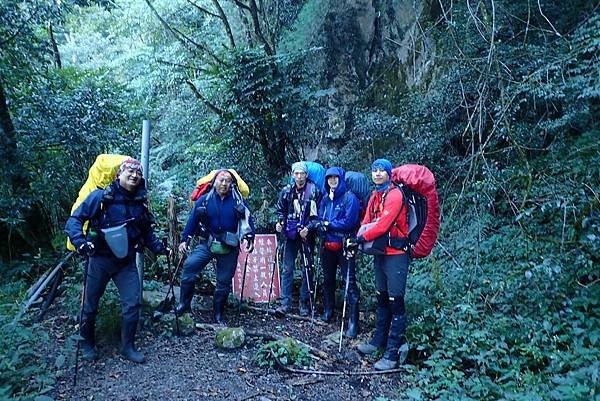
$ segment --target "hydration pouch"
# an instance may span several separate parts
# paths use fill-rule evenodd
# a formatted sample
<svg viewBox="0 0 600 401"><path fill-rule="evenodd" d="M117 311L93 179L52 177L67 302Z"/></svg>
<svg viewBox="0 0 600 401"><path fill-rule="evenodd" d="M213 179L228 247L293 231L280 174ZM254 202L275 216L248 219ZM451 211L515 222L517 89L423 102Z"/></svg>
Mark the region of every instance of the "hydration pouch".
<svg viewBox="0 0 600 401"><path fill-rule="evenodd" d="M128 224L123 224L118 226L109 228L101 229L105 240L112 252L117 258L125 258L128 254L128 238L126 226Z"/></svg>

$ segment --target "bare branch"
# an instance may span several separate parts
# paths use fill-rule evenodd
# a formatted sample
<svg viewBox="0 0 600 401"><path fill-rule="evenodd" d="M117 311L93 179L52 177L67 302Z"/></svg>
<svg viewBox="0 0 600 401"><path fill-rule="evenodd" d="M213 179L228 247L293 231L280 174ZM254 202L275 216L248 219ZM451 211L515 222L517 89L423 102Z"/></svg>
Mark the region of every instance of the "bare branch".
<svg viewBox="0 0 600 401"><path fill-rule="evenodd" d="M218 115L222 116L226 113L218 107L212 103L201 94L195 85L191 80L186 80L186 82L196 97L203 103L212 111Z"/></svg>
<svg viewBox="0 0 600 401"><path fill-rule="evenodd" d="M243 3L239 0L234 0L234 3L239 7L245 9L249 11L251 11L250 7L247 5Z"/></svg>
<svg viewBox="0 0 600 401"><path fill-rule="evenodd" d="M60 59L60 54L55 38L53 30L52 22L50 20L48 23L48 32L51 44L55 62L57 68L62 68L61 57Z"/></svg>
<svg viewBox="0 0 600 401"><path fill-rule="evenodd" d="M218 11L220 18L222 21L224 25L227 34L230 41L230 44L232 48L236 48L235 40L234 39L229 21L222 8L218 0L212 0L214 4Z"/></svg>
<svg viewBox="0 0 600 401"><path fill-rule="evenodd" d="M195 3L190 0L187 0L187 2L196 8L200 11L204 13L217 18L221 18L219 15L212 12L206 9Z"/></svg>
<svg viewBox="0 0 600 401"><path fill-rule="evenodd" d="M263 45L267 55L272 56L275 54L273 49L265 38L263 34L260 26L260 22L258 16L258 11L257 6L255 0L250 0L250 11L254 27L255 34L259 39Z"/></svg>
<svg viewBox="0 0 600 401"><path fill-rule="evenodd" d="M197 48L203 51L210 56L213 60L222 65L226 65L226 63L216 56L216 54L206 46L200 43L195 42L194 40L190 38L178 29L171 26L164 20L150 2L150 0L145 0L145 1L151 10L165 28L168 31L172 33L175 38L187 48L189 48L187 44L192 44Z"/></svg>
<svg viewBox="0 0 600 401"><path fill-rule="evenodd" d="M543 12L541 7L540 0L537 1L539 11L541 15L548 23L558 37L562 37L562 36L556 29L549 19L547 18Z"/></svg>

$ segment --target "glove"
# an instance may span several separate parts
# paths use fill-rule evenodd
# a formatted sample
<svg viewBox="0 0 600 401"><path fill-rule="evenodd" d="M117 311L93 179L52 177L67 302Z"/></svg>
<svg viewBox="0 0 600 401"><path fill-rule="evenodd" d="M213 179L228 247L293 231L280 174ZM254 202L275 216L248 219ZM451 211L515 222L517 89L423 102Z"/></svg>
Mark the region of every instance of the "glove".
<svg viewBox="0 0 600 401"><path fill-rule="evenodd" d="M248 234L243 237L243 238L245 242L245 251L248 253L252 253L254 249L254 235Z"/></svg>
<svg viewBox="0 0 600 401"><path fill-rule="evenodd" d="M353 238L348 238L346 242L346 248L351 249L359 247L357 246L364 243L365 243L365 241L364 237L360 236L359 237Z"/></svg>
<svg viewBox="0 0 600 401"><path fill-rule="evenodd" d="M92 256L95 252L95 247L93 243L88 241L79 246L77 250L78 254L82 255L83 256Z"/></svg>
<svg viewBox="0 0 600 401"><path fill-rule="evenodd" d="M171 247L167 246L165 246L163 250L162 254L168 257L170 257L172 255L173 251Z"/></svg>
<svg viewBox="0 0 600 401"><path fill-rule="evenodd" d="M317 228L319 232L323 234L327 232L328 231L328 227L330 223L327 221L320 221Z"/></svg>

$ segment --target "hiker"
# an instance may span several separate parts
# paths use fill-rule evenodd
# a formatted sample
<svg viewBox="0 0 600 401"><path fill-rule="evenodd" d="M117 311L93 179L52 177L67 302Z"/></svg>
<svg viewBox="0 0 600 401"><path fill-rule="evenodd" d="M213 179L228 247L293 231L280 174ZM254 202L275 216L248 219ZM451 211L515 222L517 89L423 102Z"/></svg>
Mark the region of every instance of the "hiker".
<svg viewBox="0 0 600 401"><path fill-rule="evenodd" d="M300 251L303 272L300 294L299 312L301 316L309 316L309 306L312 305L311 296L313 289L313 255L316 237L316 229L318 222L318 207L321 195L320 191L314 183L308 179L308 169L305 162L297 162L292 165L292 171L294 183L286 185L281 191L278 198L276 214L278 219L275 228L278 233L284 233L285 237L284 266L281 282L281 305L276 309L276 313L280 316L284 315L291 310L292 298L292 289L294 274L295 261Z"/></svg>
<svg viewBox="0 0 600 401"><path fill-rule="evenodd" d="M345 171L340 167L331 167L326 172L325 194L320 202L319 215L319 233L323 237L321 253L321 261L324 275L323 288L323 314L320 318L326 322L331 322L335 305L336 272L339 265L344 282L348 281L346 295L349 308L349 323L346 335L352 338L357 337L359 312L359 301L360 293L356 280L356 267L355 258L347 258L343 250L344 239L355 236L360 218L360 206L359 201L355 194L347 188L345 180Z"/></svg>
<svg viewBox="0 0 600 401"><path fill-rule="evenodd" d="M374 333L370 343L358 344L358 351L364 354L373 354L384 349L383 357L373 365L378 370L389 370L397 367L399 358L399 349L405 341L405 334L407 323L404 300L409 261L409 254L403 250L408 234L407 212L403 207L403 196L401 190L391 182L392 170L392 165L387 159L376 159L371 167L373 181L376 187L369 201L362 225L374 223L360 235L347 241L347 246L352 249L356 248L359 244L363 244L379 239L384 239L383 254L374 256L375 277L377 294L376 324Z"/></svg>
<svg viewBox="0 0 600 401"><path fill-rule="evenodd" d="M213 317L215 322L222 325L226 325L224 310L228 296L231 291L231 282L236 269L240 243L242 241L246 252L251 253L254 248L255 229L248 208L237 187L237 182L233 174L225 169L221 169L214 176L210 190L199 198L196 202L182 234L182 241L179 246L179 251L183 253L188 252L188 241L195 235L199 236L200 240L196 248L192 250L183 266L180 291L180 300L175 313L180 314L190 311L195 284L201 272L212 259L216 259L216 285L213 297Z"/></svg>
<svg viewBox="0 0 600 401"><path fill-rule="evenodd" d="M134 342L139 317L141 288L136 263L136 252L142 252L145 245L156 255L166 255L170 253L170 249L162 244L153 232L152 226L154 219L148 208L147 194L140 161L128 157L121 163L116 179L104 189L98 189L92 192L73 213L66 223L65 231L78 253L89 257L85 283L85 299L83 300L80 333L82 340L82 357L87 360L94 360L98 357L95 345L95 321L99 305L99 301L104 292L109 280L113 281L118 289L122 310L122 321L121 332L122 344L121 353L127 360L142 364L145 360L144 355L137 351ZM85 221L89 221L89 229L86 236L83 228Z"/></svg>

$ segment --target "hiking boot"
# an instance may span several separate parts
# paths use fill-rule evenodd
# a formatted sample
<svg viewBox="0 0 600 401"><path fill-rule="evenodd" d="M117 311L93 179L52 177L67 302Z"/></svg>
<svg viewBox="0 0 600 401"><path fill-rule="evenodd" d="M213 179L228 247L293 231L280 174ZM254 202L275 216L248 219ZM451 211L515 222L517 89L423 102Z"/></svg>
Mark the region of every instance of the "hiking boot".
<svg viewBox="0 0 600 401"><path fill-rule="evenodd" d="M290 307L286 305L280 305L275 311L275 316L278 317L284 317L290 311Z"/></svg>
<svg viewBox="0 0 600 401"><path fill-rule="evenodd" d="M381 347L378 347L369 343L362 343L357 346L357 350L362 354L367 355L373 355L379 351L379 352L383 352L385 348Z"/></svg>
<svg viewBox="0 0 600 401"><path fill-rule="evenodd" d="M145 359L144 355L136 350L134 343L137 326L137 321L123 321L122 326L121 332L122 342L121 355L127 359L133 362L138 363L144 363Z"/></svg>
<svg viewBox="0 0 600 401"><path fill-rule="evenodd" d="M384 357L385 358L382 358L373 365L376 370L383 371L389 370L397 368L398 365L398 361L391 360Z"/></svg>

